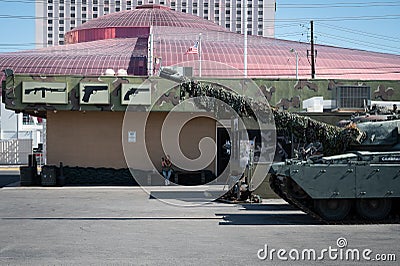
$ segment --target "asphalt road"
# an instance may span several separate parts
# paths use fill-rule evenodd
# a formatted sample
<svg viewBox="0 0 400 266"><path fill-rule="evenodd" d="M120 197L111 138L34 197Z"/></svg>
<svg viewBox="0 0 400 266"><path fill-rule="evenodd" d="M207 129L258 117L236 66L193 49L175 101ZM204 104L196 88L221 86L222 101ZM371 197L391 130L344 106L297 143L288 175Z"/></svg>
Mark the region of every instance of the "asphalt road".
<svg viewBox="0 0 400 266"><path fill-rule="evenodd" d="M345 252L347 248L356 249L362 252L367 249L371 249L370 257L376 254L394 254L399 257L400 225L349 225L335 226L321 225L301 212L292 208L281 200L268 200L258 205L244 205L213 203L199 207L179 207L154 199L137 187L74 187L52 188L0 188L0 265L179 265L293 265L294 263L302 265L366 265L383 265L382 262L360 260L355 262L342 259L330 259L326 252L322 261L307 260L294 261L288 257L289 250L295 259L295 250L301 253L305 249L314 249L319 257L323 249L338 249L337 238L345 238L348 245L340 250ZM273 249L285 249L288 261L280 261L275 251L272 262L269 257L262 261L258 256L264 257L266 244L269 252ZM170 196L172 188L163 188L148 188L161 198L164 191L171 202L179 203L180 199L173 200ZM385 262L384 265L399 265L395 262Z"/></svg>

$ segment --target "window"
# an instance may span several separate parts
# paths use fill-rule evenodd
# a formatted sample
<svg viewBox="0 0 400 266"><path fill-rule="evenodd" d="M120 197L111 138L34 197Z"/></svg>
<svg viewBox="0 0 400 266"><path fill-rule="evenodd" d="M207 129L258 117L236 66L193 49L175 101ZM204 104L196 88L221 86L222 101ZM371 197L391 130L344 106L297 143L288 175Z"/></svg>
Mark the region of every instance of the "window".
<svg viewBox="0 0 400 266"><path fill-rule="evenodd" d="M131 1L127 1L127 5L131 5ZM160 4L164 4L164 2L161 3L160 1Z"/></svg>
<svg viewBox="0 0 400 266"><path fill-rule="evenodd" d="M53 21L52 20L48 20L48 24L53 24Z"/></svg>
<svg viewBox="0 0 400 266"><path fill-rule="evenodd" d="M252 28L252 25L251 24L247 24L247 28L250 29Z"/></svg>
<svg viewBox="0 0 400 266"><path fill-rule="evenodd" d="M82 20L82 24L86 22L86 20Z"/></svg>
<svg viewBox="0 0 400 266"><path fill-rule="evenodd" d="M48 10L53 10L53 6L48 6Z"/></svg>
<svg viewBox="0 0 400 266"><path fill-rule="evenodd" d="M252 31L247 31L248 36L249 35L252 35Z"/></svg>
<svg viewBox="0 0 400 266"><path fill-rule="evenodd" d="M61 45L65 44L64 43L64 41L60 40L59 43Z"/></svg>
<svg viewBox="0 0 400 266"><path fill-rule="evenodd" d="M69 16L71 16L71 18L75 18L75 14L73 13Z"/></svg>
<svg viewBox="0 0 400 266"><path fill-rule="evenodd" d="M263 12L262 11L258 11L258 15L263 15Z"/></svg>
<svg viewBox="0 0 400 266"><path fill-rule="evenodd" d="M116 1L116 5L120 5L120 1Z"/></svg>
<svg viewBox="0 0 400 266"><path fill-rule="evenodd" d="M236 6L237 8L241 8L241 4L239 2Z"/></svg>
<svg viewBox="0 0 400 266"><path fill-rule="evenodd" d="M219 10L215 10L215 14L219 14Z"/></svg>
<svg viewBox="0 0 400 266"><path fill-rule="evenodd" d="M182 12L186 13L186 9L182 9Z"/></svg>
<svg viewBox="0 0 400 266"><path fill-rule="evenodd" d="M72 19L71 24L75 24L75 20L73 20ZM72 30L72 27L71 28Z"/></svg>
<svg viewBox="0 0 400 266"><path fill-rule="evenodd" d="M93 14L93 18L97 18L98 16L98 14Z"/></svg>
<svg viewBox="0 0 400 266"><path fill-rule="evenodd" d="M82 11L86 11L88 9L86 7L82 7Z"/></svg>
<svg viewBox="0 0 400 266"><path fill-rule="evenodd" d="M230 24L226 24L225 26L228 30L230 28Z"/></svg>
<svg viewBox="0 0 400 266"><path fill-rule="evenodd" d="M53 13L48 13L48 17L53 17Z"/></svg>
<svg viewBox="0 0 400 266"><path fill-rule="evenodd" d="M262 22L263 20L262 16L261 18L260 16L258 19L259 22Z"/></svg>
<svg viewBox="0 0 400 266"><path fill-rule="evenodd" d="M118 6L115 10L117 11L115 12L119 12L120 10L120 8Z"/></svg>
<svg viewBox="0 0 400 266"><path fill-rule="evenodd" d="M226 3L226 7L229 8L230 8L230 3Z"/></svg>
<svg viewBox="0 0 400 266"><path fill-rule="evenodd" d="M230 10L226 10L225 14L226 13L228 15L230 15Z"/></svg>
<svg viewBox="0 0 400 266"><path fill-rule="evenodd" d="M238 30L235 32L240 34L241 32L242 31Z"/></svg>
<svg viewBox="0 0 400 266"><path fill-rule="evenodd" d="M82 18L86 18L86 14L82 14Z"/></svg>
<svg viewBox="0 0 400 266"><path fill-rule="evenodd" d="M204 10L204 14L208 14L208 10Z"/></svg>
<svg viewBox="0 0 400 266"><path fill-rule="evenodd" d="M193 12L193 14L197 14L197 9L194 9Z"/></svg>
<svg viewBox="0 0 400 266"><path fill-rule="evenodd" d="M53 29L53 27L48 27L48 31L52 31Z"/></svg>
<svg viewBox="0 0 400 266"><path fill-rule="evenodd" d="M75 4L75 0L71 0L71 4Z"/></svg>
<svg viewBox="0 0 400 266"><path fill-rule="evenodd" d="M75 6L72 6L71 9L71 11L75 11Z"/></svg>
<svg viewBox="0 0 400 266"><path fill-rule="evenodd" d="M238 29L242 28L241 27L241 24L237 24L236 27Z"/></svg>
<svg viewBox="0 0 400 266"><path fill-rule="evenodd" d="M138 1L138 5L142 5L142 1Z"/></svg>
<svg viewBox="0 0 400 266"><path fill-rule="evenodd" d="M64 20L59 20L59 24L64 24Z"/></svg>
<svg viewBox="0 0 400 266"><path fill-rule="evenodd" d="M109 7L104 7L104 11L107 12L109 11Z"/></svg>
<svg viewBox="0 0 400 266"><path fill-rule="evenodd" d="M215 3L215 7L218 8L219 8L219 3Z"/></svg>
<svg viewBox="0 0 400 266"><path fill-rule="evenodd" d="M64 6L59 6L59 10L63 11L64 10Z"/></svg>
<svg viewBox="0 0 400 266"><path fill-rule="evenodd" d="M82 0L82 4L87 4L87 1L86 0Z"/></svg>
<svg viewBox="0 0 400 266"><path fill-rule="evenodd" d="M260 29L262 29L263 25L261 24L259 24L258 27Z"/></svg>
<svg viewBox="0 0 400 266"><path fill-rule="evenodd" d="M176 3L175 2L171 2L171 6L174 7L175 7Z"/></svg>
<svg viewBox="0 0 400 266"><path fill-rule="evenodd" d="M64 17L64 13L61 13L60 12L59 17Z"/></svg>
<svg viewBox="0 0 400 266"><path fill-rule="evenodd" d="M252 19L251 16L250 18L249 16L247 19L248 23L250 21L251 23Z"/></svg>
<svg viewBox="0 0 400 266"><path fill-rule="evenodd" d="M97 12L98 11L98 7L93 7L93 11Z"/></svg>
<svg viewBox="0 0 400 266"><path fill-rule="evenodd" d="M241 10L237 10L236 13L237 15L241 15Z"/></svg>
<svg viewBox="0 0 400 266"><path fill-rule="evenodd" d="M205 15L203 18L208 20L208 15Z"/></svg>
<svg viewBox="0 0 400 266"><path fill-rule="evenodd" d="M208 7L208 3L204 3L204 7Z"/></svg>
<svg viewBox="0 0 400 266"><path fill-rule="evenodd" d="M50 32L48 35L48 38L52 38L53 36L52 32L51 34Z"/></svg>
<svg viewBox="0 0 400 266"><path fill-rule="evenodd" d="M109 3L109 0L105 0L104 3L106 5L110 4Z"/></svg>
<svg viewBox="0 0 400 266"><path fill-rule="evenodd" d="M258 31L258 35L263 35L263 32L262 31Z"/></svg>
<svg viewBox="0 0 400 266"><path fill-rule="evenodd" d="M64 4L64 0L59 0L60 5L61 4Z"/></svg>
<svg viewBox="0 0 400 266"><path fill-rule="evenodd" d="M59 31L64 31L64 27L59 27Z"/></svg>
<svg viewBox="0 0 400 266"><path fill-rule="evenodd" d="M160 1L160 4L163 5L165 4L164 1Z"/></svg>
<svg viewBox="0 0 400 266"><path fill-rule="evenodd" d="M59 34L59 38L64 38L64 34Z"/></svg>
<svg viewBox="0 0 400 266"><path fill-rule="evenodd" d="M50 45L54 44L53 43L52 40L49 40L48 43Z"/></svg>
<svg viewBox="0 0 400 266"><path fill-rule="evenodd" d="M196 1L194 4L193 2L193 7L197 7L198 5Z"/></svg>
<svg viewBox="0 0 400 266"><path fill-rule="evenodd" d="M53 0L48 0L48 3L51 3L49 4L53 3Z"/></svg>
<svg viewBox="0 0 400 266"><path fill-rule="evenodd" d="M182 5L184 7L186 7L186 2L183 2Z"/></svg>
<svg viewBox="0 0 400 266"><path fill-rule="evenodd" d="M250 15L252 15L252 11L250 10L248 10L247 14Z"/></svg>
<svg viewBox="0 0 400 266"><path fill-rule="evenodd" d="M98 4L98 0L93 0L93 4L96 5Z"/></svg>

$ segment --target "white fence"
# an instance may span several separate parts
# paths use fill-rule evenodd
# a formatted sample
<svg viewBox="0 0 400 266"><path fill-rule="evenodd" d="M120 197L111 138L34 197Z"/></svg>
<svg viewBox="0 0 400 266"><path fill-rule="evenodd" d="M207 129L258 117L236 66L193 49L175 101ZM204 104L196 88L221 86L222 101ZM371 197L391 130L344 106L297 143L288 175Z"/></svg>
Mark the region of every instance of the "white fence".
<svg viewBox="0 0 400 266"><path fill-rule="evenodd" d="M0 159L0 164L5 165L28 165L28 155L32 153L32 139L12 139L10 140L0 140L0 148L1 152Z"/></svg>

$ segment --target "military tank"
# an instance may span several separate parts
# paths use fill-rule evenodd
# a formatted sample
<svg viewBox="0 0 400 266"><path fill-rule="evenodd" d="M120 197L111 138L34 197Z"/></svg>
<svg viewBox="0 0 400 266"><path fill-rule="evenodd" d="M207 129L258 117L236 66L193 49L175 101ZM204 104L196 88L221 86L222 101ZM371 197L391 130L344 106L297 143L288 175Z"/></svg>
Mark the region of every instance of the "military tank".
<svg viewBox="0 0 400 266"><path fill-rule="evenodd" d="M346 146L346 151L335 155L325 156L321 154L309 152L318 150L309 145L297 158L287 159L283 162L274 163L270 169L269 178L270 186L275 193L291 204L317 219L329 223L350 223L362 221L375 222L379 221L390 222L399 222L399 211L397 207L400 199L400 145L399 130L400 120L379 121L352 124L362 133L362 137Z"/></svg>

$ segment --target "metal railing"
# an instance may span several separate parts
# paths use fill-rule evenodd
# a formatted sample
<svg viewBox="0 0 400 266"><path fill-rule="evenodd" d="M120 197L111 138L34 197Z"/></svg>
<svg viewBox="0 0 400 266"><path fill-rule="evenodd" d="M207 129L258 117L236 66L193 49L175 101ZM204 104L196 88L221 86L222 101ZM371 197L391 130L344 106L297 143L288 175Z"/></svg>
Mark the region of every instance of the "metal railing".
<svg viewBox="0 0 400 266"><path fill-rule="evenodd" d="M0 140L0 164L5 165L28 165L28 155L32 153L32 139L12 139L10 140Z"/></svg>

